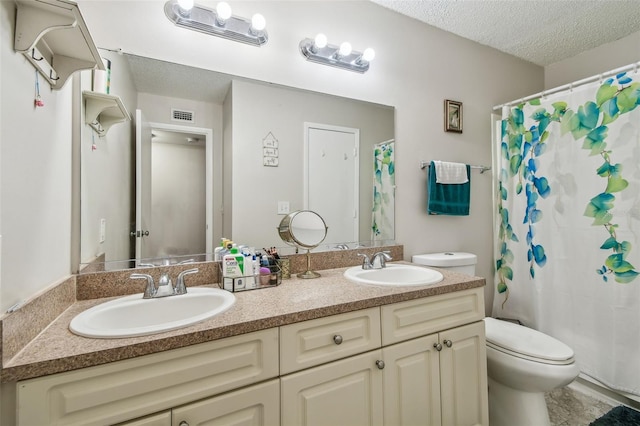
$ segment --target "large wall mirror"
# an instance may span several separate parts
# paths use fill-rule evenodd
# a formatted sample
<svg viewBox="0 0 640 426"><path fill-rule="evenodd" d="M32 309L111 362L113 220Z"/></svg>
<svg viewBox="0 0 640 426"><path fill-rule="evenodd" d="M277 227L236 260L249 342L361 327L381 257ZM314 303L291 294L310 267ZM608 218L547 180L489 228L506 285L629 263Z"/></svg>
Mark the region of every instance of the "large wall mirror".
<svg viewBox="0 0 640 426"><path fill-rule="evenodd" d="M117 55L103 51L112 61L112 93L123 97L133 119L131 123L115 126L100 141L88 126L83 127L81 155L81 270L95 270L86 266L100 264L99 270L112 270L151 264L165 264L206 259L223 236L237 243L261 248L277 245L279 241L277 226L287 213L297 210L313 210L325 218L330 231L319 250L350 248L375 242L388 243L394 239L394 111L392 107L260 82L129 54ZM91 72L82 73L82 90L91 90Z"/></svg>

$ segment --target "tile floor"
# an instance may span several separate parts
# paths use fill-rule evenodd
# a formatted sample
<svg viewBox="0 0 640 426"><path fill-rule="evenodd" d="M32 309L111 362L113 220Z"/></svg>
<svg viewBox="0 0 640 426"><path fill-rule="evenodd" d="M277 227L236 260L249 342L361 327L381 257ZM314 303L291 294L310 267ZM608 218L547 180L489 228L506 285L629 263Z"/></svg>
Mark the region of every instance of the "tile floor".
<svg viewBox="0 0 640 426"><path fill-rule="evenodd" d="M591 422L605 414L614 407L608 403L595 398L568 387L564 387L553 391L545 395L550 419L551 426L588 426Z"/></svg>

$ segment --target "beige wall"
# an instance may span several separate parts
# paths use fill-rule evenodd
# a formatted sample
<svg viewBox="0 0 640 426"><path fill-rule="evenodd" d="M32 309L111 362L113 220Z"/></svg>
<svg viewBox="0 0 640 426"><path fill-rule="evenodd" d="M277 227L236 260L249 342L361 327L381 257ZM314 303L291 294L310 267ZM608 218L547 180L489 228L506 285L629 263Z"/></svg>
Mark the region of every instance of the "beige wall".
<svg viewBox="0 0 640 426"><path fill-rule="evenodd" d="M70 79L60 91L52 91L44 80L40 79L40 94L45 106L36 109L34 105L35 69L21 53L16 53L13 49L15 14L15 2L1 1L0 6L0 113L0 232L1 238L0 315L10 307L69 274L70 269L71 201L71 181L72 83Z"/></svg>
<svg viewBox="0 0 640 426"><path fill-rule="evenodd" d="M640 61L640 32L636 32L628 36L613 42L608 43L559 62L546 66L544 71L545 75L545 89L550 89L602 73Z"/></svg>

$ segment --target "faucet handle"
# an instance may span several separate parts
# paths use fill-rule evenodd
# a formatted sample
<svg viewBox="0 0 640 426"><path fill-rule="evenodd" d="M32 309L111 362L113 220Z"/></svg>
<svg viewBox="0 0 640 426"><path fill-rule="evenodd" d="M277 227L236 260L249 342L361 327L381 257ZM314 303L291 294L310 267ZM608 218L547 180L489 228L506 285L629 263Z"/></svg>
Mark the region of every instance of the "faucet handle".
<svg viewBox="0 0 640 426"><path fill-rule="evenodd" d="M188 292L187 291L184 279L185 276L190 274L194 274L199 272L199 268L194 268L192 269L185 270L181 272L180 272L178 276L177 281L175 288L175 293L176 295L180 294L184 294Z"/></svg>
<svg viewBox="0 0 640 426"><path fill-rule="evenodd" d="M130 279L147 279L147 284L144 291L143 298L145 299L154 297L156 293L156 289L152 275L146 274L135 273L130 275Z"/></svg>
<svg viewBox="0 0 640 426"><path fill-rule="evenodd" d="M367 254L361 253L357 253L357 255L363 257L362 269L371 269L372 267L370 260Z"/></svg>

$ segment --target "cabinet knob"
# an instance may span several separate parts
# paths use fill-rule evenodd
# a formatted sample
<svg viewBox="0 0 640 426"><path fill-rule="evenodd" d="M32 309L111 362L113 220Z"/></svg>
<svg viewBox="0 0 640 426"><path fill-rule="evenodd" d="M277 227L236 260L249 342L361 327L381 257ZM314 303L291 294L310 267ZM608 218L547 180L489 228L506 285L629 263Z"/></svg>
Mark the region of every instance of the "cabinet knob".
<svg viewBox="0 0 640 426"><path fill-rule="evenodd" d="M343 341L343 337L340 335L334 335L333 338L333 340L336 345L340 345Z"/></svg>
<svg viewBox="0 0 640 426"><path fill-rule="evenodd" d="M439 343L434 343L433 346L437 351L441 351L442 349L442 345Z"/></svg>
<svg viewBox="0 0 640 426"><path fill-rule="evenodd" d="M381 370L384 369L385 365L384 361L380 360L378 360L374 363L376 363L377 368Z"/></svg>
<svg viewBox="0 0 640 426"><path fill-rule="evenodd" d="M451 347L452 347L453 342L450 340L445 339L443 342L446 346L450 348Z"/></svg>
<svg viewBox="0 0 640 426"><path fill-rule="evenodd" d="M189 423L185 421L181 421L178 426L189 426Z"/></svg>

